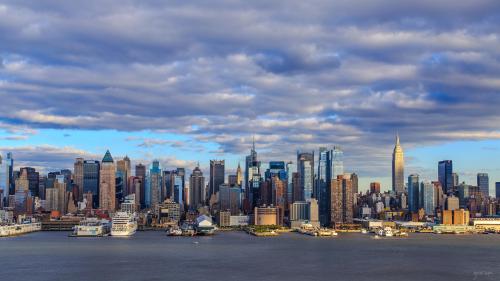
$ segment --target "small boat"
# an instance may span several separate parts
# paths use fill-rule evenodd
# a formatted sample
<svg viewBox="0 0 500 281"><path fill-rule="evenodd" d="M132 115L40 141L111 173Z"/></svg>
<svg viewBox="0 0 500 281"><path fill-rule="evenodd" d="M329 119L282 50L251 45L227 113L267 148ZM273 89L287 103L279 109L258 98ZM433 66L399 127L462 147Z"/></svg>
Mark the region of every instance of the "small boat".
<svg viewBox="0 0 500 281"><path fill-rule="evenodd" d="M178 228L170 228L166 231L166 235L169 236L182 236L182 230Z"/></svg>

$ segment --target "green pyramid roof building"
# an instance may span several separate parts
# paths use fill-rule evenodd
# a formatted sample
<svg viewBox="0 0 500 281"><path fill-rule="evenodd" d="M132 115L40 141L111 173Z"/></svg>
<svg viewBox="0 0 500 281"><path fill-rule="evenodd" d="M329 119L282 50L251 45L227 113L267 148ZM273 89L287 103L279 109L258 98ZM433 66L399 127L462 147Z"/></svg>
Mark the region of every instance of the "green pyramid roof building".
<svg viewBox="0 0 500 281"><path fill-rule="evenodd" d="M108 149L104 156L102 162L105 163L113 163L114 161L109 151Z"/></svg>

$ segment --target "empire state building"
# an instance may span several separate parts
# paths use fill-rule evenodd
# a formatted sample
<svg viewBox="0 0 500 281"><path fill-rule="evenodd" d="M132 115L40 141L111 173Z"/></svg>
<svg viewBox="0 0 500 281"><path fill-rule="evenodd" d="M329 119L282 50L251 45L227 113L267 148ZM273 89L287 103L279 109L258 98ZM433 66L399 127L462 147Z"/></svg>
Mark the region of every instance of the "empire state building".
<svg viewBox="0 0 500 281"><path fill-rule="evenodd" d="M400 144L399 134L396 137L396 142L393 153L392 162L392 190L398 193L401 193L405 191L404 180L404 153L402 148Z"/></svg>

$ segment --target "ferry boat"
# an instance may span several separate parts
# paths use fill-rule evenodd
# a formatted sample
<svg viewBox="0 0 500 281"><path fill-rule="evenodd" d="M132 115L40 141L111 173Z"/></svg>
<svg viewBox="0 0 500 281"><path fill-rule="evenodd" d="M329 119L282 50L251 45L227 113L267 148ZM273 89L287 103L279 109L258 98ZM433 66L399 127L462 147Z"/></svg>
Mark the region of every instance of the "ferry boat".
<svg viewBox="0 0 500 281"><path fill-rule="evenodd" d="M136 232L138 224L137 223L135 216L135 214L131 214L126 212L123 212L119 211L121 212L116 212L112 219L111 236L132 236Z"/></svg>
<svg viewBox="0 0 500 281"><path fill-rule="evenodd" d="M82 220L79 225L75 226L73 232L70 236L77 237L99 237L108 236L110 232L110 222L107 220L100 220L96 218L87 218Z"/></svg>
<svg viewBox="0 0 500 281"><path fill-rule="evenodd" d="M29 233L39 231L41 230L41 223L37 222L32 222L30 223L15 224L7 225L1 225L0 228L0 237L4 237L13 236Z"/></svg>

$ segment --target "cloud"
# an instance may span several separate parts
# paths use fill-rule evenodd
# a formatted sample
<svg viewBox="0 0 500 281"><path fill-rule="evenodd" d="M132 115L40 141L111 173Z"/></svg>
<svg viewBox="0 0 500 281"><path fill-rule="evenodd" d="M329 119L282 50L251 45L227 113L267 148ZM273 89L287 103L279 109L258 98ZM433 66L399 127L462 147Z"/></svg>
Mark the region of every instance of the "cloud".
<svg viewBox="0 0 500 281"><path fill-rule="evenodd" d="M494 0L468 1L423 1L396 3L387 0L337 1L314 1L306 4L302 1L200 1L193 5L181 1L167 4L137 1L95 1L58 3L47 1L33 3L7 0L0 7L0 100L0 127L14 135L25 135L17 130L61 129L66 128L91 130L152 131L185 135L201 143L217 143L214 154L247 153L255 134L258 148L266 158L293 160L296 149L316 149L321 145L342 144L346 152L346 165L366 175L390 175L390 155L395 132L399 131L407 148L448 141L498 139L500 75L499 2ZM143 149L165 145L186 150L186 143L158 138L129 139Z"/></svg>

